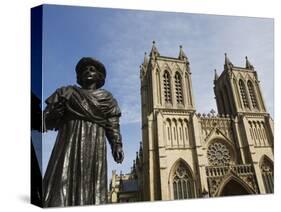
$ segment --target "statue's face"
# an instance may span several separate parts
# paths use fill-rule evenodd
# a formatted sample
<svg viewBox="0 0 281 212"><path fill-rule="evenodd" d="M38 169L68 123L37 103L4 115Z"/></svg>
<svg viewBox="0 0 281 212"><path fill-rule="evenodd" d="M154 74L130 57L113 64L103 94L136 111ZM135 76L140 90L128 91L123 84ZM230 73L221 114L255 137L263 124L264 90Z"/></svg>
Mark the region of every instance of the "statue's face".
<svg viewBox="0 0 281 212"><path fill-rule="evenodd" d="M95 67L93 66L86 66L85 68L80 75L81 79L83 82L87 82L96 81L96 80L98 77L98 73Z"/></svg>
<svg viewBox="0 0 281 212"><path fill-rule="evenodd" d="M79 81L82 87L86 87L85 88L93 85L99 83L99 82L102 78L101 74L99 73L95 67L96 66L86 66L79 74Z"/></svg>

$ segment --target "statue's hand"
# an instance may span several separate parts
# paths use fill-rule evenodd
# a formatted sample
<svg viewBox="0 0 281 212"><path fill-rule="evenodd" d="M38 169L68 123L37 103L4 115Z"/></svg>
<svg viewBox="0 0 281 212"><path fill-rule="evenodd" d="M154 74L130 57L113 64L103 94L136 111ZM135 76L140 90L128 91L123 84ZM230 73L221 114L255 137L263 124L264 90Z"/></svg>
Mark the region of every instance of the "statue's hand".
<svg viewBox="0 0 281 212"><path fill-rule="evenodd" d="M118 163L122 163L123 159L124 159L124 155L123 150L121 145L113 145L112 149L112 153L114 160Z"/></svg>
<svg viewBox="0 0 281 212"><path fill-rule="evenodd" d="M50 119L57 119L61 118L64 114L65 106L65 101L59 101L61 102L56 102L56 103L52 105L52 110L50 111L52 111L49 116Z"/></svg>

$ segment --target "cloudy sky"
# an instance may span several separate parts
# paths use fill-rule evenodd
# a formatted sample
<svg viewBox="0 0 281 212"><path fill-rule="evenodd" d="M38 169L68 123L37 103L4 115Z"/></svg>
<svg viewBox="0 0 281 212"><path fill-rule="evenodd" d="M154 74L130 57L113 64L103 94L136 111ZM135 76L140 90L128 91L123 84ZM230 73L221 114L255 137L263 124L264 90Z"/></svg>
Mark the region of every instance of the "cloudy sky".
<svg viewBox="0 0 281 212"><path fill-rule="evenodd" d="M184 50L190 61L192 76L193 90L197 112L208 113L213 107L216 111L213 89L214 68L220 74L223 68L224 58L224 53L227 52L230 59L234 65L244 67L246 54L257 70L268 111L273 115L273 65L274 59L273 36L274 24L273 19L193 14L110 9L79 7L70 7L45 5L43 19L43 98L45 99L61 86L75 84L75 65L82 56L91 56L100 60L105 64L107 71L107 76L105 88L111 92L119 102L122 111L121 126L125 155L125 159L122 165L118 165L113 162L110 154L108 154L108 170L110 175L113 168L124 173L129 171L141 140L140 105L140 90L139 67L143 60L144 53L151 50L152 41L156 40L156 45L161 55L177 57L179 52L179 45L183 45ZM56 134L48 131L43 138L43 172L45 172Z"/></svg>

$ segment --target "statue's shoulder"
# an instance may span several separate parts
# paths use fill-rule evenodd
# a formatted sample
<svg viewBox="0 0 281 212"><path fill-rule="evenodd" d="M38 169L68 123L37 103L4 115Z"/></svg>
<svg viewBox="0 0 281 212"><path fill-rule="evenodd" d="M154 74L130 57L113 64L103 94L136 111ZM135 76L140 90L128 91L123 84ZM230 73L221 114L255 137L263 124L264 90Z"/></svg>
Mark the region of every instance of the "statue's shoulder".
<svg viewBox="0 0 281 212"><path fill-rule="evenodd" d="M74 87L78 87L74 85L66 85L68 86L63 86L55 90L57 91L54 92L62 93L66 93L74 90L76 88Z"/></svg>
<svg viewBox="0 0 281 212"><path fill-rule="evenodd" d="M98 97L109 98L113 98L113 95L108 90L104 89L99 89L95 90L95 95L100 96Z"/></svg>
<svg viewBox="0 0 281 212"><path fill-rule="evenodd" d="M61 98L68 99L69 99L73 92L75 86L69 85L67 86L63 86L59 88L56 89L53 94L48 97L45 101L47 104L53 103L59 101L60 101Z"/></svg>
<svg viewBox="0 0 281 212"><path fill-rule="evenodd" d="M99 89L95 90L95 96L98 101L100 105L101 110L109 117L117 116L121 116L121 112L119 107L118 104L117 100L113 97L112 93L104 89Z"/></svg>

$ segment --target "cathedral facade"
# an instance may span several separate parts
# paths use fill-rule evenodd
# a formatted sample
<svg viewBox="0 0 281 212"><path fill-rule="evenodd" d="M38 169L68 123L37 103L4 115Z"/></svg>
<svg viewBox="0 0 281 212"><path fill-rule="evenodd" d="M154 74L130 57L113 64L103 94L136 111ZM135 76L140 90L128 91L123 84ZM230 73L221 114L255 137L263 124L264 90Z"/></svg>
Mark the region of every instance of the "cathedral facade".
<svg viewBox="0 0 281 212"><path fill-rule="evenodd" d="M240 67L233 65L225 53L225 60L224 69L219 76L215 70L214 85L214 90L218 114L213 110L208 114L201 114L196 111L192 86L190 63L181 45L178 57L161 56L154 41L150 54L145 56L144 61L140 67L142 122L142 141L129 178L137 182L138 188L132 196L138 196L138 201L170 200L206 197L273 193L274 183L273 177L274 173L273 156L274 142L273 121L266 109L264 100L259 83L258 74L254 67L247 58L245 67ZM112 183L110 194L115 189ZM129 196L128 199L123 201L130 201Z"/></svg>

